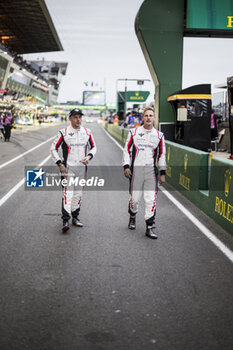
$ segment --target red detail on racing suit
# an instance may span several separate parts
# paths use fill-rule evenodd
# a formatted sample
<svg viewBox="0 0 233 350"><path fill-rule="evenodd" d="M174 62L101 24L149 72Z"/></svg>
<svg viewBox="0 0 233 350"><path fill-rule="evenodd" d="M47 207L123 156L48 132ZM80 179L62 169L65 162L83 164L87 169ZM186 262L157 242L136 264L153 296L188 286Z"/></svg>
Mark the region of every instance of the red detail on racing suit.
<svg viewBox="0 0 233 350"><path fill-rule="evenodd" d="M61 136L56 145L55 148L57 150L63 140L63 136Z"/></svg>

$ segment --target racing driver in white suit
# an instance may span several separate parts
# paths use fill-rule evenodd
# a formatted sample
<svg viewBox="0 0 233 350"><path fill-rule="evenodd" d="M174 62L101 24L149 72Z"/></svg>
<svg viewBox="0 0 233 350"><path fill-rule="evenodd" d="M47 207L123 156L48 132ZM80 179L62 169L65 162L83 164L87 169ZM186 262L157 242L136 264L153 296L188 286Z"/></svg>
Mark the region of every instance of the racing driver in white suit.
<svg viewBox="0 0 233 350"><path fill-rule="evenodd" d="M81 126L83 112L79 109L73 109L69 114L70 126L59 131L57 136L53 142L50 151L54 162L59 166L62 176L69 181L69 177L76 176L84 180L86 176L86 166L96 153L96 145L92 134L90 130ZM81 228L83 225L78 218L79 215L82 197L82 187L78 186L76 188L70 187L69 183L63 187L62 210L62 214L63 224L62 231L65 232L69 229L69 220L72 215L72 224ZM62 156L59 155L59 147L62 147Z"/></svg>
<svg viewBox="0 0 233 350"><path fill-rule="evenodd" d="M156 211L156 204L158 185L158 168L160 173L159 180L160 185L165 184L166 164L166 160L165 156L166 152L164 137L163 133L154 128L153 124L155 117L153 108L149 107L143 111L143 118L144 124L137 128L130 130L125 145L123 155L124 176L130 179L130 188L129 213L130 215L128 227L130 229L136 229L136 214L138 211L139 202L143 191L144 191L145 210L146 232L146 236L153 239L158 238L153 229Z"/></svg>

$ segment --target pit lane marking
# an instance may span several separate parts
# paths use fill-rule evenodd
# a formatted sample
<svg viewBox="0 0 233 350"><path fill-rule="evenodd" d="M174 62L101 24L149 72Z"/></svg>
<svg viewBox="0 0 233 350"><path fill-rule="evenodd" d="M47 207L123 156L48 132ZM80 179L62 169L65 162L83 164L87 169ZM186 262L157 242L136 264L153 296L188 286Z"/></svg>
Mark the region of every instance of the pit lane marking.
<svg viewBox="0 0 233 350"><path fill-rule="evenodd" d="M173 202L174 205L187 217L215 246L233 263L233 252L220 240L203 224L188 210L176 199L166 190L160 186L160 189L163 193L169 200Z"/></svg>
<svg viewBox="0 0 233 350"><path fill-rule="evenodd" d="M19 181L7 194L0 199L0 207L17 191L25 182L26 178L25 177ZM44 159L38 166L39 167L43 165L49 160L51 156L50 155Z"/></svg>
<svg viewBox="0 0 233 350"><path fill-rule="evenodd" d="M54 136L45 141L32 148L16 157L0 165L0 169L8 165L22 157L38 148L55 138L57 136Z"/></svg>

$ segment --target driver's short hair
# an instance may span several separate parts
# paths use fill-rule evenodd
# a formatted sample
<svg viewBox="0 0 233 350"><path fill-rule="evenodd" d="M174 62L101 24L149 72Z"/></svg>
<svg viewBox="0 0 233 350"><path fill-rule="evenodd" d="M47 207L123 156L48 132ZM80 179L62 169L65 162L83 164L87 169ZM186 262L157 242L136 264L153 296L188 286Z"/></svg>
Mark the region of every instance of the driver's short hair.
<svg viewBox="0 0 233 350"><path fill-rule="evenodd" d="M146 107L143 112L143 116L147 110L148 112L148 110L153 112L154 114L154 108L152 107Z"/></svg>

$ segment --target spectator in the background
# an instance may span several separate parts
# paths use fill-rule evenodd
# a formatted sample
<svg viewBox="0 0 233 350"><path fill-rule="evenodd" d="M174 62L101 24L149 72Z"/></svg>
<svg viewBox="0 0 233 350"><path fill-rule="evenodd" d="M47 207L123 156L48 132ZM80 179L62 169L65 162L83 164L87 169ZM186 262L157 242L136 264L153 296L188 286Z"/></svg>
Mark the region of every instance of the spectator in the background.
<svg viewBox="0 0 233 350"><path fill-rule="evenodd" d="M127 119L127 124L129 128L133 128L135 123L135 117L133 113L133 111L129 113L128 112Z"/></svg>
<svg viewBox="0 0 233 350"><path fill-rule="evenodd" d="M138 127L141 126L142 122L142 115L139 113L135 111L132 111L132 113L134 117L134 127Z"/></svg>
<svg viewBox="0 0 233 350"><path fill-rule="evenodd" d="M10 115L5 115L3 119L4 131L4 135L5 141L10 141L11 134L11 130L13 126L13 117Z"/></svg>
<svg viewBox="0 0 233 350"><path fill-rule="evenodd" d="M39 124L40 126L43 121L43 118L40 114L38 120L39 120Z"/></svg>
<svg viewBox="0 0 233 350"><path fill-rule="evenodd" d="M116 114L115 114L113 118L113 121L114 125L118 125L119 121L119 120Z"/></svg>
<svg viewBox="0 0 233 350"><path fill-rule="evenodd" d="M140 124L142 123L142 115L140 113L136 112L137 118L137 123Z"/></svg>
<svg viewBox="0 0 233 350"><path fill-rule="evenodd" d="M217 138L218 134L218 132L216 124L215 114L213 108L211 111L211 140L213 140Z"/></svg>
<svg viewBox="0 0 233 350"><path fill-rule="evenodd" d="M0 127L1 133L2 135L1 135L0 135L2 139L2 136L3 134L3 138L4 136L4 129L3 120L3 116L1 113L0 118Z"/></svg>

